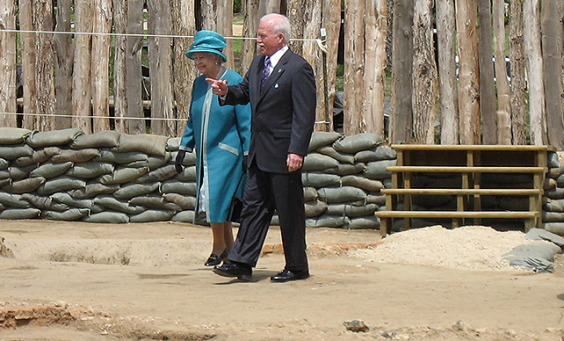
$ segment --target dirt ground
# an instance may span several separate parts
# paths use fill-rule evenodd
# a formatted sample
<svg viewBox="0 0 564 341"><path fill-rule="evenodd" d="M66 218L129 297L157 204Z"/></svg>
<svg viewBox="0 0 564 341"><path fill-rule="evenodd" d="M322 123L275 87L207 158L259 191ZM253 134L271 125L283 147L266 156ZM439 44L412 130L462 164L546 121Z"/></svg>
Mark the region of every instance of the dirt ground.
<svg viewBox="0 0 564 341"><path fill-rule="evenodd" d="M119 225L29 220L2 221L0 226L0 340L353 340L564 340L564 273L561 257L556 258L556 272L535 274L527 271L470 270L416 263L420 253L414 252L410 264L376 262L373 258L358 256L382 246L388 237L381 241L378 231L329 229L307 229L311 276L308 280L285 283L271 283L269 277L284 267L278 228L272 227L252 282L246 283L215 275L202 264L211 251L211 230L206 227L175 223L160 223ZM426 239L419 237L418 245L426 245Z"/></svg>

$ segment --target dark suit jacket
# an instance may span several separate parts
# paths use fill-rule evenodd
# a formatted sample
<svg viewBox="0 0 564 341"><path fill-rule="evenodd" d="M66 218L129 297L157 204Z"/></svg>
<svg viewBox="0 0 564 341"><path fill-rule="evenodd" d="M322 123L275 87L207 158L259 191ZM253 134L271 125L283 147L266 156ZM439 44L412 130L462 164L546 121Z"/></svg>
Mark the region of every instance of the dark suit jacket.
<svg viewBox="0 0 564 341"><path fill-rule="evenodd" d="M252 134L248 160L248 165L255 161L260 170L275 173L288 173L286 160L288 153L296 153L305 157L315 122L316 96L315 78L312 68L306 60L291 51L287 50L272 71L270 76L261 91L260 84L263 72L265 55L255 57L243 81L237 85L229 87L223 104L242 104L251 103L252 111Z"/></svg>

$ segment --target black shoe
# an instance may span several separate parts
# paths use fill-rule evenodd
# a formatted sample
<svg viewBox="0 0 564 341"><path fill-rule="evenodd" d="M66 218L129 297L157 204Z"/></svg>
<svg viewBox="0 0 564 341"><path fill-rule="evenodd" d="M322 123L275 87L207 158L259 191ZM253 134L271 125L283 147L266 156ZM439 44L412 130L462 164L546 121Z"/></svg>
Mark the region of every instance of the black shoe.
<svg viewBox="0 0 564 341"><path fill-rule="evenodd" d="M217 254L211 254L207 260L204 265L207 266L214 266L218 265L228 256L229 252L228 248L227 250L226 248L222 254L218 256Z"/></svg>
<svg viewBox="0 0 564 341"><path fill-rule="evenodd" d="M233 262L224 262L224 264L220 266L216 266L213 268L213 272L221 276L228 277L236 277L240 280L246 281L250 281L252 276L252 270L251 266L243 263Z"/></svg>
<svg viewBox="0 0 564 341"><path fill-rule="evenodd" d="M309 277L309 272L307 271L296 271L284 270L271 277L271 281L274 282L284 282L305 279Z"/></svg>

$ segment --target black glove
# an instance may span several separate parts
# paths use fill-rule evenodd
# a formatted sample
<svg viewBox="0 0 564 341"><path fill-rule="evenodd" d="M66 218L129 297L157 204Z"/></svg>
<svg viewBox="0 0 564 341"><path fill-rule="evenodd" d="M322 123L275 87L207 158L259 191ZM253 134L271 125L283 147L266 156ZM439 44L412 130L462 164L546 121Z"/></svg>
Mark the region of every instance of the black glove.
<svg viewBox="0 0 564 341"><path fill-rule="evenodd" d="M175 162L175 168L178 173L181 173L183 170L183 161L185 157L186 151L182 150L179 150L176 157Z"/></svg>
<svg viewBox="0 0 564 341"><path fill-rule="evenodd" d="M242 165L243 173L246 173L247 171L247 166L248 156L243 156L243 161Z"/></svg>

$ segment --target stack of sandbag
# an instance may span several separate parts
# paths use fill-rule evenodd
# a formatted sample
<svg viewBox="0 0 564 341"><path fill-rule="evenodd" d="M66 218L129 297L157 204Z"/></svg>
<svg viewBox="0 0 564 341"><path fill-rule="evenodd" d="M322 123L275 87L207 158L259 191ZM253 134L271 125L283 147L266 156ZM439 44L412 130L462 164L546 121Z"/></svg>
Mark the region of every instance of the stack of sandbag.
<svg viewBox="0 0 564 341"><path fill-rule="evenodd" d="M561 162L557 153L550 153L548 161L549 171L545 183L544 189L545 191L543 207L543 228L548 231L561 236L564 236L564 164Z"/></svg>

